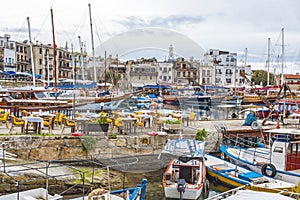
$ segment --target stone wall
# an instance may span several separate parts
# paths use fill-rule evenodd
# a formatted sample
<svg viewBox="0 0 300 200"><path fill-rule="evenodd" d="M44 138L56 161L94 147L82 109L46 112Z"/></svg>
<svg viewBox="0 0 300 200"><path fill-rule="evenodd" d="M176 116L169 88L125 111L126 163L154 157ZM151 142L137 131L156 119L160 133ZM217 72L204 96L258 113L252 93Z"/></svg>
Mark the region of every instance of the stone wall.
<svg viewBox="0 0 300 200"><path fill-rule="evenodd" d="M179 135L177 133L165 136L150 136L146 135L140 136L134 136L118 135L116 140L107 138L109 137L96 135L76 137L77 136L6 136L0 137L0 143L4 144L5 150L10 153L16 154L18 158L26 160L55 160L68 159L90 155L98 154L105 156L110 156L114 154L126 154L130 155L139 154L159 153L164 145L167 139L177 139ZM84 137L88 137L92 147L86 151L84 147ZM185 135L185 138L193 139L195 135L191 134L192 135Z"/></svg>

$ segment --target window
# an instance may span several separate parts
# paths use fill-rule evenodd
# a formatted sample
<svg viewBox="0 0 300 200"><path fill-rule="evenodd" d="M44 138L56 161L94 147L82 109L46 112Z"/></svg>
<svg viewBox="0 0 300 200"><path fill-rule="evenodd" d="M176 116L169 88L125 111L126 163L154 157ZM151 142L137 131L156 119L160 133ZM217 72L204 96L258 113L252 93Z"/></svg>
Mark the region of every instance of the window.
<svg viewBox="0 0 300 200"><path fill-rule="evenodd" d="M39 48L39 53L42 54L42 48Z"/></svg>
<svg viewBox="0 0 300 200"><path fill-rule="evenodd" d="M227 78L226 81L226 83L231 83L231 79L229 78Z"/></svg>
<svg viewBox="0 0 300 200"><path fill-rule="evenodd" d="M275 147L273 151L274 152L279 153L283 153L283 147Z"/></svg>

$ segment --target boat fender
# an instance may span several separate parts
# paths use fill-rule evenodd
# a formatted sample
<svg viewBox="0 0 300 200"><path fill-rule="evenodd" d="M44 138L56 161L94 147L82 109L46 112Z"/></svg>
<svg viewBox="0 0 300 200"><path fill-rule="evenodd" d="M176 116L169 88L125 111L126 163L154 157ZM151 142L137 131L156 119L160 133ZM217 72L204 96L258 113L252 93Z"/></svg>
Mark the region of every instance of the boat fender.
<svg viewBox="0 0 300 200"><path fill-rule="evenodd" d="M261 169L262 174L270 177L274 177L276 174L276 168L273 164L269 163L265 164L264 164ZM267 171L268 165L271 169L272 173L270 174L267 173Z"/></svg>
<svg viewBox="0 0 300 200"><path fill-rule="evenodd" d="M226 154L223 152L222 151L220 156L222 160L227 160L228 159Z"/></svg>
<svg viewBox="0 0 300 200"><path fill-rule="evenodd" d="M217 185L218 181L218 177L216 176L214 176L213 179L213 184L216 185Z"/></svg>
<svg viewBox="0 0 300 200"><path fill-rule="evenodd" d="M204 183L204 194L207 194L209 191L209 181L206 179Z"/></svg>

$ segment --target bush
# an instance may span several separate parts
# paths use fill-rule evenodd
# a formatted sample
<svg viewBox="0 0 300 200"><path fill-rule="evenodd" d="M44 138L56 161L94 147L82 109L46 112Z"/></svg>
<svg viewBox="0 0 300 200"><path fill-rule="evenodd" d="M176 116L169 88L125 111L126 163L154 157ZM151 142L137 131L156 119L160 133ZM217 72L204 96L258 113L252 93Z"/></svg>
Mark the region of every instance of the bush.
<svg viewBox="0 0 300 200"><path fill-rule="evenodd" d="M181 124L182 123L181 120L169 120L169 119L164 122L167 124Z"/></svg>
<svg viewBox="0 0 300 200"><path fill-rule="evenodd" d="M203 140L207 137L207 133L205 129L201 129L203 130L197 130L196 136L196 140L203 141L205 141Z"/></svg>

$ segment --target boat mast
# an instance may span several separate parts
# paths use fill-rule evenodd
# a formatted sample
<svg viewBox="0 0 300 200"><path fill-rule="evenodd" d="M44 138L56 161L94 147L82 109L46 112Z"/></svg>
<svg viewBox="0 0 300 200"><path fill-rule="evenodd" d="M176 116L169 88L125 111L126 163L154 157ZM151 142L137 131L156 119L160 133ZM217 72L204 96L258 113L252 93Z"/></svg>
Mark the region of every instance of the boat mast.
<svg viewBox="0 0 300 200"><path fill-rule="evenodd" d="M30 21L28 16L27 19L28 25L29 39L30 47L31 55L31 59L32 73L33 87L35 87L36 86L35 81L35 68L33 56L33 48L31 34Z"/></svg>
<svg viewBox="0 0 300 200"><path fill-rule="evenodd" d="M80 58L80 64L81 70L80 68L81 78L83 80L85 80L84 76L83 61L83 46L82 48L83 45L81 41L81 37L79 35L78 37L79 41L80 53L81 53Z"/></svg>
<svg viewBox="0 0 300 200"><path fill-rule="evenodd" d="M284 28L282 28L282 67L281 80L281 84L283 84L283 79L284 65Z"/></svg>
<svg viewBox="0 0 300 200"><path fill-rule="evenodd" d="M116 65L117 67L116 80L116 84L117 96L118 94L118 61L119 63L118 58L118 53L116 56L116 61L117 61Z"/></svg>
<svg viewBox="0 0 300 200"><path fill-rule="evenodd" d="M52 29L53 45L53 58L54 74L54 80L55 96L55 100L57 100L57 87L56 89L57 85L57 71L56 67L57 69L56 62L56 47L57 47L55 43L55 36L54 25L53 14L53 10L51 7L50 12L51 10L51 15Z"/></svg>
<svg viewBox="0 0 300 200"><path fill-rule="evenodd" d="M89 8L90 22L91 35L92 51L93 62L94 76L94 82L97 82L96 70L95 63L95 59L94 44L93 34L92 23L91 10L91 6L92 5L88 4Z"/></svg>
<svg viewBox="0 0 300 200"><path fill-rule="evenodd" d="M267 68L267 85L269 85L270 79L270 75L269 71L270 65L270 38L268 38L268 53Z"/></svg>
<svg viewBox="0 0 300 200"><path fill-rule="evenodd" d="M105 50L104 66L105 64L104 74L104 78L105 84L104 82L105 86L105 91L106 89L106 84L107 80L106 79L106 55L107 57L106 53L107 54Z"/></svg>

